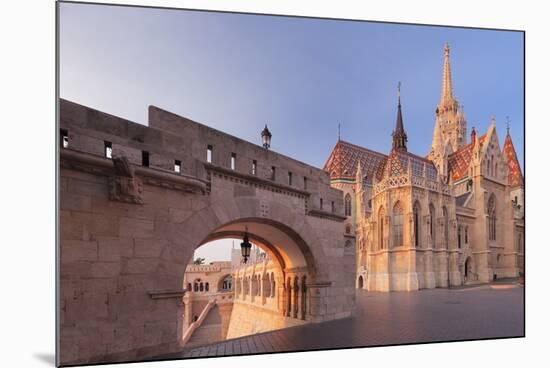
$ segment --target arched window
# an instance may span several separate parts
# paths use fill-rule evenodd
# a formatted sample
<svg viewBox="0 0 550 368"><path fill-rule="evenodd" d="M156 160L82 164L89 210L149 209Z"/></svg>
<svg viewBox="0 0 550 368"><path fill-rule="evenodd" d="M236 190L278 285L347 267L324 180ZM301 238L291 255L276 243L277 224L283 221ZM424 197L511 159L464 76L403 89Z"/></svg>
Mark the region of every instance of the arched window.
<svg viewBox="0 0 550 368"><path fill-rule="evenodd" d="M351 197L349 193L345 195L345 216L351 216Z"/></svg>
<svg viewBox="0 0 550 368"><path fill-rule="evenodd" d="M449 232L448 231L448 213L446 207L443 207L443 211L444 227L444 244L443 246L448 249Z"/></svg>
<svg viewBox="0 0 550 368"><path fill-rule="evenodd" d="M199 284L199 288L200 292L203 292L204 290L204 285L202 282Z"/></svg>
<svg viewBox="0 0 550 368"><path fill-rule="evenodd" d="M465 232L464 240L465 244L468 244L468 226L465 226L464 232Z"/></svg>
<svg viewBox="0 0 550 368"><path fill-rule="evenodd" d="M429 230L432 241L432 248L436 243L435 222L435 209L433 205L431 204L430 203L429 210L430 222L429 226Z"/></svg>
<svg viewBox="0 0 550 368"><path fill-rule="evenodd" d="M382 206L379 211L378 220L378 224L379 234L378 238L379 249L383 249L384 247L384 209Z"/></svg>
<svg viewBox="0 0 550 368"><path fill-rule="evenodd" d="M198 282L195 282L194 285L194 292L198 292L199 290L199 286Z"/></svg>
<svg viewBox="0 0 550 368"><path fill-rule="evenodd" d="M205 284L205 291L208 292L209 290L209 284L207 281Z"/></svg>
<svg viewBox="0 0 550 368"><path fill-rule="evenodd" d="M396 202L393 209L393 234L394 246L403 246L403 210L400 202Z"/></svg>
<svg viewBox="0 0 550 368"><path fill-rule="evenodd" d="M191 283L188 283L187 286L187 291L191 292L192 291L192 287Z"/></svg>
<svg viewBox="0 0 550 368"><path fill-rule="evenodd" d="M461 247L461 234L462 228L459 224L457 232L458 246L459 250Z"/></svg>
<svg viewBox="0 0 550 368"><path fill-rule="evenodd" d="M488 221L488 226L489 240L496 240L496 217L495 198L493 193L489 198L487 207Z"/></svg>
<svg viewBox="0 0 550 368"><path fill-rule="evenodd" d="M414 227L414 235L415 247L420 247L420 223L421 215L420 206L418 202L415 202L413 209Z"/></svg>

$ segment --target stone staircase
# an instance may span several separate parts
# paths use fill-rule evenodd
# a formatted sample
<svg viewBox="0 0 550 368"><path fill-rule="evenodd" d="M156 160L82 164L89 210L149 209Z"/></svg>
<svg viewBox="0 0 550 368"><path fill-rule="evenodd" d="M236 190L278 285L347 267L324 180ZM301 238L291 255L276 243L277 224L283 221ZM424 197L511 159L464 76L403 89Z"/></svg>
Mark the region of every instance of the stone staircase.
<svg viewBox="0 0 550 368"><path fill-rule="evenodd" d="M216 299L210 300L201 313L198 319L189 326L182 339L183 345L187 347L201 345L216 342L222 340L221 331L222 327L219 312L216 303Z"/></svg>

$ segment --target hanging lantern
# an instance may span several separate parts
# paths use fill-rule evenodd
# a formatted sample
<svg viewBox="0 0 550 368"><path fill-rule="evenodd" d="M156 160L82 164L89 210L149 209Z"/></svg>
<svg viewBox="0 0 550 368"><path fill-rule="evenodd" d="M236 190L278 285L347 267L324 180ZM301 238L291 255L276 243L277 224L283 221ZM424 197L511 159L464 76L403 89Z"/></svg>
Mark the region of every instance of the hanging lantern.
<svg viewBox="0 0 550 368"><path fill-rule="evenodd" d="M269 149L270 147L271 139L272 135L268 128L267 129L267 125L264 126L266 127L262 130L261 134L263 146L264 148Z"/></svg>
<svg viewBox="0 0 550 368"><path fill-rule="evenodd" d="M241 251L244 263L247 263L247 261L250 256L251 249L252 245L249 241L248 235L245 229L245 235L244 233L243 241L241 244Z"/></svg>

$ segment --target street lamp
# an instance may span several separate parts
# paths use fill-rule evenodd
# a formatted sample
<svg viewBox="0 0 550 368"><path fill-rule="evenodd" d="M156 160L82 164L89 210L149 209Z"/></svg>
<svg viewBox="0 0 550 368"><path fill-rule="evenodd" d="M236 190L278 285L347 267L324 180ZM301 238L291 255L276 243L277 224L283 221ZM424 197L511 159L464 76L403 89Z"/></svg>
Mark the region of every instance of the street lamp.
<svg viewBox="0 0 550 368"><path fill-rule="evenodd" d="M241 251L244 263L247 263L248 258L250 257L250 253L252 245L249 241L248 234L246 228L245 229L245 233L243 238L243 242L241 244Z"/></svg>
<svg viewBox="0 0 550 368"><path fill-rule="evenodd" d="M261 134L263 146L264 148L269 149L270 147L271 139L272 135L268 128L267 129L267 125L264 126L266 127L262 130Z"/></svg>

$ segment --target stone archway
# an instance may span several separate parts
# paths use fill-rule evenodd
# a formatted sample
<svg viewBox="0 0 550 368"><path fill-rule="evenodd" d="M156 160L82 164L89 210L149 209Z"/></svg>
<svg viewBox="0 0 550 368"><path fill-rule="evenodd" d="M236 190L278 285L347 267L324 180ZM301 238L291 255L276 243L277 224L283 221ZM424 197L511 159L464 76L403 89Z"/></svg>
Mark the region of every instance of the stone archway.
<svg viewBox="0 0 550 368"><path fill-rule="evenodd" d="M364 287L364 283L363 276L361 275L359 275L357 282L357 288L359 289L363 289Z"/></svg>
<svg viewBox="0 0 550 368"><path fill-rule="evenodd" d="M60 321L61 364L73 364L136 359L179 351L183 328L178 322L184 313L183 301L187 285L183 285L185 270L197 247L209 240L243 235L245 224L254 242L262 246L279 265L284 277L306 277L305 289L298 283L294 290L308 292L288 293L296 298L307 297L305 322L312 323L350 316L354 307L355 272L349 265L354 264L355 254L334 252L346 241L342 193L330 187L329 176L324 171L151 106L149 126L143 126L69 102L62 102L60 109L61 128L71 132L71 144L60 152L60 201L59 270L61 316ZM284 180L281 175L267 175L274 167L277 173L292 172L295 178L307 179L307 188ZM285 281L275 282L277 301L284 306ZM116 341L99 333L89 334L88 325L100 331L118 331ZM141 165L139 151L151 152L151 166ZM113 143L112 158L102 156L105 140ZM224 160L236 152L238 159L234 169L228 168ZM74 345L75 337L94 349L82 350ZM181 160L181 172L170 171L174 159ZM206 159L207 147L214 147L211 162ZM338 303L338 314L323 306ZM257 168L252 175L249 166L257 160ZM322 201L334 204L328 208L322 206ZM247 278L247 289L252 285L252 278Z"/></svg>

